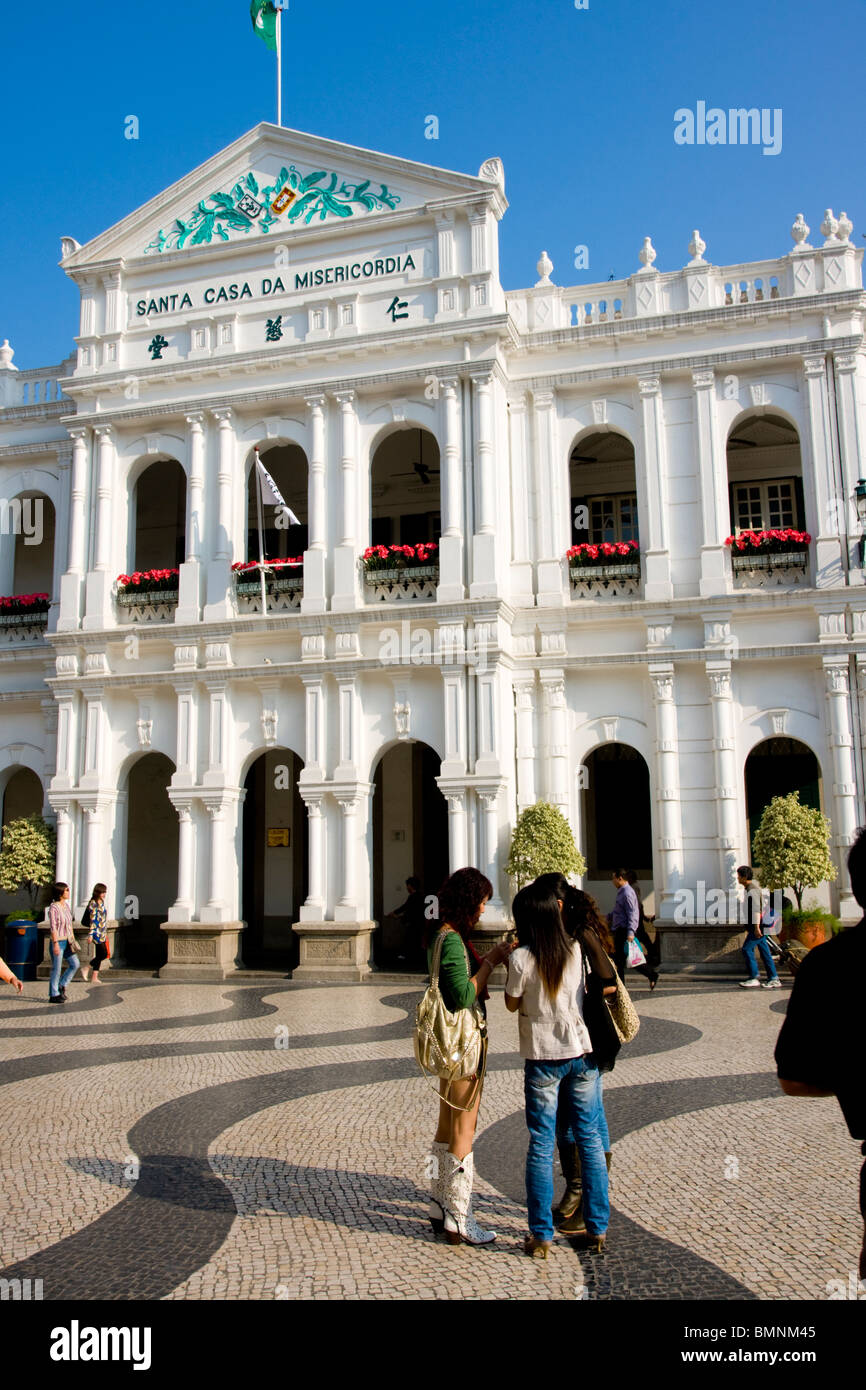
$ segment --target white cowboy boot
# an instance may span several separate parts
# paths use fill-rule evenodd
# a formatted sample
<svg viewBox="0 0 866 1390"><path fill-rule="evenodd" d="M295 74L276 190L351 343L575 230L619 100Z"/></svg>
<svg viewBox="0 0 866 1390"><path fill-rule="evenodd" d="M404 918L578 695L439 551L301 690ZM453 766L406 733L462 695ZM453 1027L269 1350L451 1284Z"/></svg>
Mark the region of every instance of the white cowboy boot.
<svg viewBox="0 0 866 1390"><path fill-rule="evenodd" d="M441 1141L433 1141L430 1152L433 1160L432 1166L433 1170L430 1181L431 1199L429 1205L429 1219L435 1234L441 1234L444 1230L444 1208L442 1200L442 1189L445 1173L445 1157L448 1152L448 1143Z"/></svg>
<svg viewBox="0 0 866 1390"><path fill-rule="evenodd" d="M449 1166L441 1190L441 1199L445 1214L445 1232L450 1244L458 1244L462 1241L472 1245L484 1245L496 1240L496 1233L483 1230L478 1224L471 1210L471 1197L474 1174L474 1156L470 1153L461 1161L448 1151L444 1160Z"/></svg>

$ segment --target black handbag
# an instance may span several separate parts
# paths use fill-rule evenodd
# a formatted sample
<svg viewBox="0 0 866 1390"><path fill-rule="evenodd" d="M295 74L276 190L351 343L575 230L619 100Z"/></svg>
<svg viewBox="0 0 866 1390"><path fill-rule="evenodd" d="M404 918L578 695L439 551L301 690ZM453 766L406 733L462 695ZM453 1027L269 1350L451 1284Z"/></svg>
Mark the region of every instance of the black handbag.
<svg viewBox="0 0 866 1390"><path fill-rule="evenodd" d="M583 960L584 994L583 1009L584 1021L590 1036L593 1051L599 1071L613 1071L616 1057L622 1045L603 993L604 983L597 973L588 974L586 968L586 958L584 953Z"/></svg>

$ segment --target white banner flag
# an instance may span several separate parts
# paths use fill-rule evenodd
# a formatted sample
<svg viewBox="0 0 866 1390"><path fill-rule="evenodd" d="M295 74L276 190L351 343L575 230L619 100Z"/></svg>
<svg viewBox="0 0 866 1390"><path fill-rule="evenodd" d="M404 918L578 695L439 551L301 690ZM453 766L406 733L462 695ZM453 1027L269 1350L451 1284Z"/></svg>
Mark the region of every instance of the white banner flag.
<svg viewBox="0 0 866 1390"><path fill-rule="evenodd" d="M282 509L291 525L301 525L300 521L292 510L287 504L280 493L273 478L265 467L257 452L256 457L256 464L264 501Z"/></svg>

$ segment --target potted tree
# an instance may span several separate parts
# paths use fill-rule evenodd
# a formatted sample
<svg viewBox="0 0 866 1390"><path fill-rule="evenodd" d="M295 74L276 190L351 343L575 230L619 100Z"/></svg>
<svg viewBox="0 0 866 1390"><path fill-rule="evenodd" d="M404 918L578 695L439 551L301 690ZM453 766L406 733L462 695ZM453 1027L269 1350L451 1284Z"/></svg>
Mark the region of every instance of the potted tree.
<svg viewBox="0 0 866 1390"><path fill-rule="evenodd" d="M545 802L538 802L524 810L519 817L513 833L506 871L517 883L518 889L542 873L551 872L581 875L586 872L586 862L576 846L571 828L566 818L558 808Z"/></svg>
<svg viewBox="0 0 866 1390"><path fill-rule="evenodd" d="M788 936L800 942L809 949L827 939L833 930L836 919L821 910L817 903L803 907L804 891L836 878L836 869L830 856L828 845L830 822L819 810L801 804L798 791L787 795L773 798L764 811L752 845L760 883L770 891L791 888L796 896L797 910L784 915L784 930Z"/></svg>
<svg viewBox="0 0 866 1390"><path fill-rule="evenodd" d="M37 904L42 888L55 879L56 838L54 830L41 815L32 815L8 823L4 828L0 848L0 888L8 893L25 895L29 905L8 915L6 920L7 962L25 980L35 979L38 960L38 920Z"/></svg>

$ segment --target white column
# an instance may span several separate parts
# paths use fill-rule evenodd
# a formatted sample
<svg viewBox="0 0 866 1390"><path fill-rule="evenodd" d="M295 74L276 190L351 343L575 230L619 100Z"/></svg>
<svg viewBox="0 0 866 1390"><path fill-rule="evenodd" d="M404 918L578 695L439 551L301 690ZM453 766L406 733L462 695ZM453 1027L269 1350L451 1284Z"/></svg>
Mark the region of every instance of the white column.
<svg viewBox="0 0 866 1390"><path fill-rule="evenodd" d="M309 421L310 453L308 468L308 548L304 556L304 587L301 607L303 612L325 612L327 607L326 562L327 558L326 531L326 477L324 395L314 394L306 397Z"/></svg>
<svg viewBox="0 0 866 1390"><path fill-rule="evenodd" d="M730 569L724 541L729 532L730 517L729 512L726 451L721 440L718 420L714 373L711 369L692 372L692 382L694 390L695 436L701 496L702 533L700 593L703 597L726 593L731 586Z"/></svg>
<svg viewBox="0 0 866 1390"><path fill-rule="evenodd" d="M73 821L71 808L76 803L72 802L56 808L56 881L70 883L70 898L74 897L76 887L73 883L74 871L74 848Z"/></svg>
<svg viewBox="0 0 866 1390"><path fill-rule="evenodd" d="M713 732L713 758L719 867L719 879L718 886L728 891L736 888L737 849L739 841L739 811L738 780L735 748L731 668L728 662L708 662L706 668L710 690Z"/></svg>
<svg viewBox="0 0 866 1390"><path fill-rule="evenodd" d="M307 899L300 909L300 921L323 921L326 909L325 876L325 821L322 794L301 791L306 805L308 818L308 873L309 889Z"/></svg>
<svg viewBox="0 0 866 1390"><path fill-rule="evenodd" d="M836 377L837 410L839 425L839 444L844 500L844 505L838 509L838 529L841 533L843 550L848 549L849 583L863 583L864 573L859 564L859 542L860 528L857 521L855 494L856 484L866 471L863 460L866 456L866 424L863 417L865 406L859 401L857 373L861 355L857 353L835 353L834 358Z"/></svg>
<svg viewBox="0 0 866 1390"><path fill-rule="evenodd" d="M497 506L494 463L493 398L493 377L489 371L472 378L474 398L474 435L475 529L473 544L472 582L470 588L470 598L496 597L496 528Z"/></svg>
<svg viewBox="0 0 866 1390"><path fill-rule="evenodd" d="M665 425L660 381L659 377L640 377L638 381L643 429L643 448L636 462L636 482L645 584L644 597L651 601L665 601L672 597L672 591L667 515L667 455Z"/></svg>
<svg viewBox="0 0 866 1390"><path fill-rule="evenodd" d="M674 669L672 665L659 663L648 666L652 684L656 718L656 754L658 825L659 874L654 873L659 916L666 920L672 917L676 891L683 886L682 833L678 748L677 714L674 696Z"/></svg>
<svg viewBox="0 0 866 1390"><path fill-rule="evenodd" d="M82 805L85 818L84 859L82 869L82 880L78 885L78 890L74 897L70 893L70 901L74 908L83 907L88 900L91 889L95 882L107 880L110 866L108 859L104 820L105 814L110 810L111 802L103 797L98 797L93 801Z"/></svg>
<svg viewBox="0 0 866 1390"><path fill-rule="evenodd" d="M509 401L509 437L511 468L510 487L510 507L512 519L510 582L510 599L522 606L533 606L532 558L530 539L533 487L528 461L527 436L528 422L527 397L525 392L521 392Z"/></svg>
<svg viewBox="0 0 866 1390"><path fill-rule="evenodd" d="M209 831L209 854L208 899L206 906L201 915L201 921L218 922L225 920L225 905L223 896L221 864L224 851L224 808L222 802L218 800L204 802L210 820Z"/></svg>
<svg viewBox="0 0 866 1390"><path fill-rule="evenodd" d="M342 609L358 607L357 484L357 419L355 409L355 393L351 391L336 392L334 398L339 405L341 418L339 540L335 555L335 575L333 607Z"/></svg>
<svg viewBox="0 0 866 1390"><path fill-rule="evenodd" d="M175 684L177 703L176 768L172 780L172 786L190 786L196 784L197 776L198 706L198 696L197 687L194 681L176 677Z"/></svg>
<svg viewBox="0 0 866 1390"><path fill-rule="evenodd" d="M466 699L467 674L465 662L465 632L462 624L441 624L438 631L439 645L437 654L441 662L444 734L445 744L441 772L442 778L464 777L467 769L467 732Z"/></svg>
<svg viewBox="0 0 866 1390"><path fill-rule="evenodd" d="M556 424L556 397L552 390L533 391L533 407L536 463L534 480L537 526L538 584L537 605L543 607L560 606L564 603L565 553L570 541L570 525L569 508L561 502L560 465Z"/></svg>
<svg viewBox="0 0 866 1390"><path fill-rule="evenodd" d="M212 786L225 786L227 778L227 767L232 721L232 708L224 680L207 682L210 703L209 714L208 767L203 777L203 785Z"/></svg>
<svg viewBox="0 0 866 1390"><path fill-rule="evenodd" d="M194 915L195 897L194 858L194 825L192 807L188 801L182 802L174 802L179 822L178 859L178 881L177 898L173 906L169 907L167 918L168 922L177 922L190 921Z"/></svg>
<svg viewBox="0 0 866 1390"><path fill-rule="evenodd" d="M95 789L99 784L102 758L103 730L103 700L104 692L101 688L85 691L84 720L84 764L80 782L80 786Z"/></svg>
<svg viewBox="0 0 866 1390"><path fill-rule="evenodd" d="M449 791L446 796L449 813L449 874L460 868L469 866L466 793Z"/></svg>
<svg viewBox="0 0 866 1390"><path fill-rule="evenodd" d="M459 403L459 378L446 377L439 380L442 449L441 454L440 501L442 516L442 529L439 554L440 572L437 602L460 602L466 597L463 579L463 537L465 529L462 504L463 478L461 427Z"/></svg>
<svg viewBox="0 0 866 1390"><path fill-rule="evenodd" d="M337 797L341 812L341 892L335 911L335 921L358 921L360 917L356 896L357 830L357 814L359 807L359 799L357 794Z"/></svg>
<svg viewBox="0 0 866 1390"><path fill-rule="evenodd" d="M300 782L322 782L326 776L325 763L325 698L324 683L321 677L302 679L305 690L305 733L306 737L305 756L305 763L300 776Z"/></svg>
<svg viewBox="0 0 866 1390"><path fill-rule="evenodd" d="M354 781L357 776L360 707L356 677L337 677L337 684L339 723L339 761L334 773L334 781Z"/></svg>
<svg viewBox="0 0 866 1390"><path fill-rule="evenodd" d="M829 587L845 583L841 557L841 539L838 533L838 516L845 503L839 496L834 463L833 427L826 377L826 362L822 354L803 359L807 421L806 447L803 451L803 481L807 515L806 528L814 537L815 582L817 587Z"/></svg>
<svg viewBox="0 0 866 1390"><path fill-rule="evenodd" d="M569 803L569 781L568 772L569 758L567 716L564 675L563 670L552 670L541 673L541 683L544 700L546 735L545 740L547 751L550 785L550 800L568 819Z"/></svg>
<svg viewBox="0 0 866 1390"><path fill-rule="evenodd" d="M187 479L187 496L185 550L185 562L180 566L179 581L179 598L175 622L193 624L199 622L201 613L202 539L205 518L204 507L205 474L204 467L205 439L203 413L197 412L187 416L189 469Z"/></svg>
<svg viewBox="0 0 866 1390"><path fill-rule="evenodd" d="M112 503L115 484L115 445L112 425L96 426L94 431L97 441L97 482L94 565L86 580L86 614L83 624L85 629L100 629L115 623L110 601L114 576L111 572L113 531L112 520Z"/></svg>
<svg viewBox="0 0 866 1390"><path fill-rule="evenodd" d="M76 630L80 625L83 593L83 580L86 564L86 500L89 433L86 429L69 430L72 441L72 464L70 497L67 572L60 580L60 613L58 621L58 631Z"/></svg>
<svg viewBox="0 0 866 1390"><path fill-rule="evenodd" d="M217 479L218 501L215 531L212 524L207 527L209 535L207 575L207 600L204 612L204 621L219 620L231 616L233 609L231 586L231 565L234 525L234 476L236 469L236 439L231 408L214 410L212 414L218 425L217 450Z"/></svg>
<svg viewBox="0 0 866 1390"><path fill-rule="evenodd" d="M515 676L513 680L515 705L516 743L517 799L518 814L537 801L535 779L535 741L533 729L535 694L535 674Z"/></svg>
<svg viewBox="0 0 866 1390"><path fill-rule="evenodd" d="M501 787L479 790L478 795L483 815L485 872L493 887L493 894L485 910L481 925L492 925L502 920L506 914L500 891L499 852L499 813L498 809Z"/></svg>
<svg viewBox="0 0 866 1390"><path fill-rule="evenodd" d="M838 876L840 915L845 921L858 920L863 915L853 898L846 867L847 852L854 840L857 827L856 778L854 766L849 674L848 662L826 658L824 664L828 708L829 740L833 764L833 839Z"/></svg>

